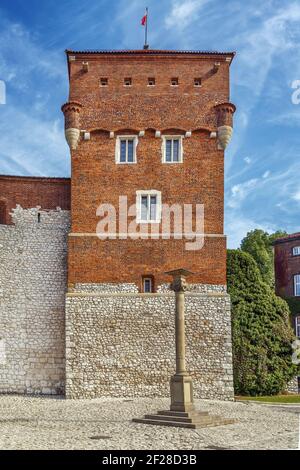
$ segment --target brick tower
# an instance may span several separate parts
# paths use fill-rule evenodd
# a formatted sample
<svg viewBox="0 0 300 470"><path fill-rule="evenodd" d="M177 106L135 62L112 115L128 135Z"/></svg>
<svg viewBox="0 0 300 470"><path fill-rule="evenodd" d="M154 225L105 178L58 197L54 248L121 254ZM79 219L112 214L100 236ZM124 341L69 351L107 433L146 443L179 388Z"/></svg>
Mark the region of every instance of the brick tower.
<svg viewBox="0 0 300 470"><path fill-rule="evenodd" d="M174 369L174 297L168 286L169 279L164 272L183 267L195 273L191 278L191 293L187 295L187 358L189 370L194 377L196 396L233 398L229 297L226 293L226 239L223 230L224 188L224 151L231 137L234 105L229 102L229 69L234 53L144 50L131 51L67 51L70 85L69 101L62 108L65 118L65 133L71 152L72 177L71 184L71 230L68 243L68 290L66 304L66 391L68 397L95 397L101 395L145 395L168 394L168 380ZM185 215L184 205L189 205L192 216L188 234L196 228L197 206L204 208L204 220L201 228L199 249L187 249L187 242L198 241L178 234L175 228L169 237L164 224L165 208L175 206L179 209L176 217L171 209L170 226ZM138 233L143 230L144 236L127 236L129 224ZM106 216L111 236L105 237L103 220ZM127 218L123 208L131 208ZM155 236L148 236L154 230Z"/></svg>

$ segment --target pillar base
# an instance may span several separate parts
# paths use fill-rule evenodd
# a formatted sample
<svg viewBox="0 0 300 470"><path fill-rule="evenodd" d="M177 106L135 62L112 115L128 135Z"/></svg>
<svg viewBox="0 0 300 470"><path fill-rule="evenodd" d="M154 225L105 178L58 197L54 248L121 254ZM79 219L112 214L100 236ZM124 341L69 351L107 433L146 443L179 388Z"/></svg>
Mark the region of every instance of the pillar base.
<svg viewBox="0 0 300 470"><path fill-rule="evenodd" d="M171 403L170 410L173 411L185 412L189 412L194 410L193 397L193 387L192 378L187 374L175 374L171 379L170 383L171 395Z"/></svg>
<svg viewBox="0 0 300 470"><path fill-rule="evenodd" d="M166 411L158 411L157 414L147 415L143 418L133 419L133 422L145 424L149 424L163 426L179 427L192 429L196 429L200 428L233 424L235 421L232 419L228 419L213 415L209 415L208 412L198 412L194 410L190 412Z"/></svg>

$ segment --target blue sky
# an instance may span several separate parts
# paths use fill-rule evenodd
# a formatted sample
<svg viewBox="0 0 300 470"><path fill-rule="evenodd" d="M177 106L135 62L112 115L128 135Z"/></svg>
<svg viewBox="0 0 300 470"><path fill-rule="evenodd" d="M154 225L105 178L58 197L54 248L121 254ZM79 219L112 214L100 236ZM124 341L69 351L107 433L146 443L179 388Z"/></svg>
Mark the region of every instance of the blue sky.
<svg viewBox="0 0 300 470"><path fill-rule="evenodd" d="M147 0L150 11L150 47L155 48L217 50L234 50L238 53L231 67L231 100L236 106L234 137L226 152L226 190L225 219L229 247L237 247L249 229L260 228L269 231L281 229L291 232L300 231L300 105L292 103L293 83L300 78L300 2L291 0L251 0L247 1L221 0ZM139 25L146 5L145 1L128 0L2 0L0 6L0 79L6 83L7 95L6 105L0 105L0 174L59 176L70 176L69 151L63 136L63 118L59 107L67 100L68 88L64 49L121 48L140 48L143 43L143 28Z"/></svg>

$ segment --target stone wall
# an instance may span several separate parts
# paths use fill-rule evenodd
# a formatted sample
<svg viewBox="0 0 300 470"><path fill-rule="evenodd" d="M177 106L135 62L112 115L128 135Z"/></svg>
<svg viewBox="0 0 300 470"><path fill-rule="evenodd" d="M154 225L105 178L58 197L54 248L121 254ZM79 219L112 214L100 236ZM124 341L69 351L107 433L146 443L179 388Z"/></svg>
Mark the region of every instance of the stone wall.
<svg viewBox="0 0 300 470"><path fill-rule="evenodd" d="M73 287L73 292L68 292L66 300L66 397L71 398L92 398L102 396L169 396L169 378L175 371L175 339L174 320L175 298L174 293L165 291L155 294L138 294L129 284L127 292L124 286L116 286L115 292L111 292L112 286L79 285ZM194 379L195 397L223 399L233 399L230 300L224 289L211 286L199 286L199 292L195 289L186 295L187 367Z"/></svg>
<svg viewBox="0 0 300 470"><path fill-rule="evenodd" d="M8 226L0 225L0 393L34 393L55 394L64 392L65 365L64 356L64 308L66 285L66 257L67 249L66 238L69 227L69 212L59 210L43 211L38 208L25 210L18 206L13 212L12 218L15 225Z"/></svg>

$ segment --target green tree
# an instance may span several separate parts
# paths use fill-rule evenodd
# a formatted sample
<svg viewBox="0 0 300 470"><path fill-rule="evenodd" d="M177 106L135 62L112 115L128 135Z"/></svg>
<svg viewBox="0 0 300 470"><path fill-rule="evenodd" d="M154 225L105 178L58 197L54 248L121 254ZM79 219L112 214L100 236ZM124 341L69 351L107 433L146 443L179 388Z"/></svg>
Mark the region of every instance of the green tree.
<svg viewBox="0 0 300 470"><path fill-rule="evenodd" d="M252 255L257 264L262 276L263 280L273 287L274 285L274 253L272 244L274 240L275 240L286 235L286 232L280 231L270 234L264 231L259 229L255 229L247 233L246 237L242 240L241 245L241 249L246 252Z"/></svg>
<svg viewBox="0 0 300 470"><path fill-rule="evenodd" d="M232 306L233 356L235 393L243 395L263 395L276 394L284 390L287 383L297 374L297 367L292 364L292 349L291 345L295 337L289 321L289 309L287 303L276 295L272 289L263 279L255 261L251 255L241 250L228 250L227 275L228 291L231 296Z"/></svg>

